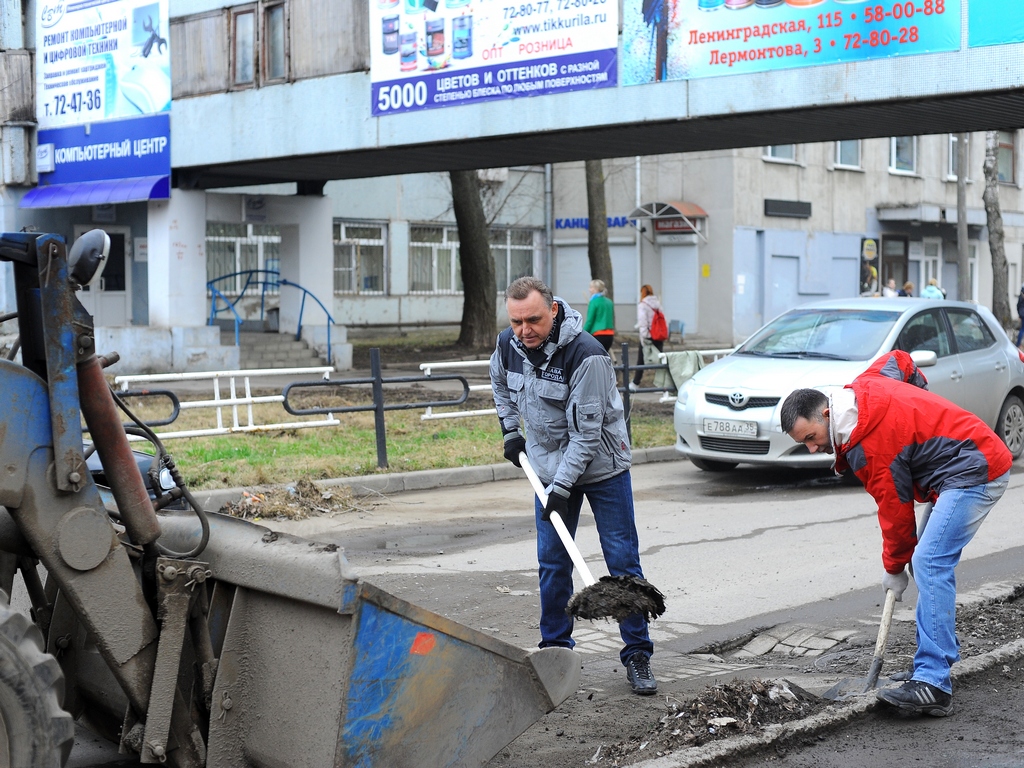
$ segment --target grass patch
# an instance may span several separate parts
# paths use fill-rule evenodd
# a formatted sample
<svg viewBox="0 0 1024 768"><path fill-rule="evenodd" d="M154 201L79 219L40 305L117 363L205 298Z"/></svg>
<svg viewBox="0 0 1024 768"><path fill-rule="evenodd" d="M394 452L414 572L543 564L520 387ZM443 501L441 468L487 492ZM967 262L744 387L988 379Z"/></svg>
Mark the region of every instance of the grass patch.
<svg viewBox="0 0 1024 768"><path fill-rule="evenodd" d="M237 487L365 475L378 472L373 413L337 414L340 425L307 429L285 429L262 432L166 440L166 447L173 456L187 483L196 490L230 487ZM391 411L385 414L388 469L383 471L397 472L482 465L503 462L501 434L495 415L439 421L421 421L421 410ZM633 445L637 448L673 445L675 438L670 405L641 404L634 411L632 422ZM157 433L214 427L216 423L214 410L184 410L173 425L156 429ZM254 423L265 424L319 419L324 417L296 417L287 413L279 403L254 405ZM311 392L301 404L328 407L366 400L362 393L354 392L345 399ZM141 418L158 418L163 415L157 403L138 400L129 404ZM491 406L489 397L475 396L463 407L475 409ZM406 402L422 401L427 393L412 389ZM240 424L247 424L246 408L238 408ZM225 427L232 424L231 408L225 408ZM426 395L443 400L447 395ZM134 446L142 450L145 444L135 442Z"/></svg>

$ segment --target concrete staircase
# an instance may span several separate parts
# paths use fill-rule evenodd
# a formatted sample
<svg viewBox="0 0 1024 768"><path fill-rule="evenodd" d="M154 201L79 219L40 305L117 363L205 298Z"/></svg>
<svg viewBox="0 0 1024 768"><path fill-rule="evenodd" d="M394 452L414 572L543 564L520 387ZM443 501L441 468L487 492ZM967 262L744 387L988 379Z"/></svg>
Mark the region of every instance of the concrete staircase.
<svg viewBox="0 0 1024 768"><path fill-rule="evenodd" d="M258 369L291 368L321 366L327 364L303 341L296 341L293 335L287 334L242 331L239 335L240 357L240 369ZM223 331L221 335L221 345L229 346L234 344L234 332Z"/></svg>

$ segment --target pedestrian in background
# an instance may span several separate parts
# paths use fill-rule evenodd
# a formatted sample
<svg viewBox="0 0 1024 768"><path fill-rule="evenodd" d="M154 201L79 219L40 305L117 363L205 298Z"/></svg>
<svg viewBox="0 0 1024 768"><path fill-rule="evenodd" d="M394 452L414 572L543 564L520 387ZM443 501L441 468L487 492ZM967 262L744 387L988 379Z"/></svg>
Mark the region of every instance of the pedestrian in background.
<svg viewBox="0 0 1024 768"><path fill-rule="evenodd" d="M902 297L913 297L914 285L912 282L908 281L907 280L897 294Z"/></svg>
<svg viewBox="0 0 1024 768"><path fill-rule="evenodd" d="M945 293L938 285L936 278L931 278L926 286L921 293L921 298L941 300L945 298Z"/></svg>
<svg viewBox="0 0 1024 768"><path fill-rule="evenodd" d="M895 297L899 295L896 286L896 279L890 278L882 290L882 296L887 298L891 297Z"/></svg>
<svg viewBox="0 0 1024 768"><path fill-rule="evenodd" d="M955 630L956 598L955 570L962 552L1007 487L1013 458L1003 442L981 419L927 390L927 382L907 352L895 351L885 355L843 389L827 395L816 389L798 389L787 397L780 412L782 429L811 453L835 454L835 473L852 470L875 501L882 539L883 589L892 589L898 602L909 583L908 564L917 586L916 627L917 646L911 671L902 687L879 690L877 699L909 713L945 716L953 712L950 666L961 658ZM931 503L918 527L914 501Z"/></svg>
<svg viewBox="0 0 1024 768"><path fill-rule="evenodd" d="M606 351L610 351L614 338L615 327L614 312L614 305L611 299L607 296L605 283L600 279L591 280L589 287L590 295L585 322L583 330L591 334L599 341Z"/></svg>
<svg viewBox="0 0 1024 768"><path fill-rule="evenodd" d="M525 453L547 489L547 506L535 498L540 597L540 647L573 647L573 619L565 610L573 591L573 564L550 520L551 512L558 512L570 534L575 536L585 496L593 513L605 561L611 575L642 577L630 474L631 452L622 403L610 357L589 334L582 332L582 317L535 276L515 280L505 291L505 304L511 326L500 332L489 370L507 460L520 467L520 453ZM634 694L653 695L658 687L649 663L654 648L645 617L637 612L618 623L623 644L619 656Z"/></svg>
<svg viewBox="0 0 1024 768"><path fill-rule="evenodd" d="M1022 285L1021 290L1018 296L1017 305L1017 312L1021 322L1020 329L1017 336L1016 344L1019 348L1024 337L1024 285Z"/></svg>
<svg viewBox="0 0 1024 768"><path fill-rule="evenodd" d="M637 307L637 325L640 341L640 348L638 352L637 365L645 365L648 360L656 360L655 353L663 351L664 340L655 341L651 337L651 324L656 310L661 311L662 307L650 284L644 284L641 288L639 301ZM644 370L637 370L629 387L632 392L638 390L644 373Z"/></svg>

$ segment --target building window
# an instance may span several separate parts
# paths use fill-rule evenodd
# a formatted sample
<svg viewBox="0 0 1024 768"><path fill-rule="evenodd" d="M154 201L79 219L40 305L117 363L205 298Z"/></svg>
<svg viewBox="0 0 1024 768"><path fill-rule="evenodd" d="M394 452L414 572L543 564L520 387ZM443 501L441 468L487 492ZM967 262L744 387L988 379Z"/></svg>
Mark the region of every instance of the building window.
<svg viewBox="0 0 1024 768"><path fill-rule="evenodd" d="M947 179L952 181L957 179L958 173L958 134L950 132L948 140L948 152ZM966 171L965 175L969 180L970 134L967 134L968 167Z"/></svg>
<svg viewBox="0 0 1024 768"><path fill-rule="evenodd" d="M796 162L796 144L784 144L782 145L770 145L765 147L763 157L765 159L775 160L785 162Z"/></svg>
<svg viewBox="0 0 1024 768"><path fill-rule="evenodd" d="M454 227L415 225L410 227L409 264L409 287L411 293L455 294L463 290L459 257L458 229Z"/></svg>
<svg viewBox="0 0 1024 768"><path fill-rule="evenodd" d="M836 141L835 146L836 151L835 158L835 167L840 168L861 168L861 145L859 140L848 140L846 141Z"/></svg>
<svg viewBox="0 0 1024 768"><path fill-rule="evenodd" d="M271 4L267 3L263 5L263 59L264 63L263 78L265 82L282 81L288 77L288 65L286 4L282 1Z"/></svg>
<svg viewBox="0 0 1024 768"><path fill-rule="evenodd" d="M896 173L916 174L917 170L916 164L917 136L904 136L902 137L891 137L890 142L890 149L889 172Z"/></svg>
<svg viewBox="0 0 1024 768"><path fill-rule="evenodd" d="M255 85L256 73L256 19L255 6L245 6L232 10L232 85L236 88L243 88Z"/></svg>
<svg viewBox="0 0 1024 768"><path fill-rule="evenodd" d="M334 221L334 294L357 293L382 294L386 292L386 276L387 230L386 225L374 223Z"/></svg>
<svg viewBox="0 0 1024 768"><path fill-rule="evenodd" d="M278 294L277 275L266 272L278 273L280 266L280 232L278 226L255 224L233 224L208 221L206 235L207 267L207 279L222 293L228 296L249 295L260 295L263 289L262 283L268 283L267 294Z"/></svg>
<svg viewBox="0 0 1024 768"><path fill-rule="evenodd" d="M997 159L998 181L1010 184L1015 183L1015 169L1016 165L1015 148L1016 131L998 131L997 142L998 140Z"/></svg>
<svg viewBox="0 0 1024 768"><path fill-rule="evenodd" d="M534 275L535 234L533 230L521 229L491 228L490 233L491 252L494 258L497 290L499 294L503 293L510 283L522 276Z"/></svg>

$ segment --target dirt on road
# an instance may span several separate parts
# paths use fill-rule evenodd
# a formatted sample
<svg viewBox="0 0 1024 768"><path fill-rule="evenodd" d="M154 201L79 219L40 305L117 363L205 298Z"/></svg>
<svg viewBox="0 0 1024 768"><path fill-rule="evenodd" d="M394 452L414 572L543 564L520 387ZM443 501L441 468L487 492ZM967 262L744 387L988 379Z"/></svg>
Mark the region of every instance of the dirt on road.
<svg viewBox="0 0 1024 768"><path fill-rule="evenodd" d="M535 768L540 765L568 768L591 766L627 766L714 740L734 738L759 731L769 724L803 719L831 705L806 693L785 678L793 675L792 658L761 659L765 665L742 678L721 679L694 693L679 681L662 681L657 696L644 699L630 694L621 671L613 671L615 685L607 684L609 666L601 664L589 672L586 661L580 691L524 733L487 764L489 768ZM769 763L800 768L835 766L851 768L893 765L919 760L921 749L941 761L921 763L931 766L1017 765L1024 763L1024 733L1019 714L1024 703L1024 660L1014 660L958 684L954 691L957 714L937 724L935 718L904 718L882 706L834 731L779 744L768 751L728 762L730 766L753 766ZM1022 584L1005 600L959 607L956 624L964 660L1024 638L1024 588ZM859 645L842 644L807 664L804 673L865 677L874 643L861 640ZM915 649L914 622L903 621L892 625L883 676L908 668ZM968 747L976 759L958 762L931 742L934 737L953 750ZM890 754L894 738L904 745L906 760ZM1017 755L1012 762L985 762L982 758Z"/></svg>

